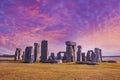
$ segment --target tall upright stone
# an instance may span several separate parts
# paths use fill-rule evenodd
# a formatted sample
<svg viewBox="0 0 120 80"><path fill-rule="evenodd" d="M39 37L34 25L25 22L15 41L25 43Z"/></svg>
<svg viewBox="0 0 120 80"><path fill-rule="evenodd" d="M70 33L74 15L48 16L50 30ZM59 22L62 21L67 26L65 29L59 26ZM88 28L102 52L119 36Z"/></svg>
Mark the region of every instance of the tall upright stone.
<svg viewBox="0 0 120 80"><path fill-rule="evenodd" d="M37 59L39 52L39 44L38 43L34 43L34 62L38 61L37 60Z"/></svg>
<svg viewBox="0 0 120 80"><path fill-rule="evenodd" d="M31 57L33 49L30 45L29 47L26 47L25 50L25 55L24 62L26 63L30 63L31 61Z"/></svg>
<svg viewBox="0 0 120 80"><path fill-rule="evenodd" d="M52 60L55 60L55 54L53 53L51 53L50 58L51 56Z"/></svg>
<svg viewBox="0 0 120 80"><path fill-rule="evenodd" d="M25 52L23 50L23 53L21 57L22 57L22 61L24 61L25 57Z"/></svg>
<svg viewBox="0 0 120 80"><path fill-rule="evenodd" d="M43 62L46 62L48 58L48 41L47 40L43 40L41 43L41 60L39 61Z"/></svg>
<svg viewBox="0 0 120 80"><path fill-rule="evenodd" d="M76 43L71 41L66 41L66 61L68 62L75 61L76 56L75 55L75 49Z"/></svg>
<svg viewBox="0 0 120 80"><path fill-rule="evenodd" d="M20 60L21 60L21 49L20 48L16 48L14 59L15 61Z"/></svg>
<svg viewBox="0 0 120 80"><path fill-rule="evenodd" d="M95 52L92 51L91 56L91 62L96 62L96 56Z"/></svg>
<svg viewBox="0 0 120 80"><path fill-rule="evenodd" d="M85 53L82 53L82 61L85 62L86 60Z"/></svg>
<svg viewBox="0 0 120 80"><path fill-rule="evenodd" d="M102 55L102 50L100 48L100 58L101 62L103 62Z"/></svg>
<svg viewBox="0 0 120 80"><path fill-rule="evenodd" d="M77 55L77 59L78 63L80 61L82 61L82 56L81 51L82 47L80 45L76 48L78 48Z"/></svg>
<svg viewBox="0 0 120 80"><path fill-rule="evenodd" d="M86 57L86 61L91 61L92 59L91 60L91 55L93 52L93 50L88 50Z"/></svg>
<svg viewBox="0 0 120 80"><path fill-rule="evenodd" d="M96 62L100 62L100 49L99 48L95 48L95 54L96 54L95 58Z"/></svg>
<svg viewBox="0 0 120 80"><path fill-rule="evenodd" d="M57 57L58 60L62 60L62 56L60 52L58 52Z"/></svg>

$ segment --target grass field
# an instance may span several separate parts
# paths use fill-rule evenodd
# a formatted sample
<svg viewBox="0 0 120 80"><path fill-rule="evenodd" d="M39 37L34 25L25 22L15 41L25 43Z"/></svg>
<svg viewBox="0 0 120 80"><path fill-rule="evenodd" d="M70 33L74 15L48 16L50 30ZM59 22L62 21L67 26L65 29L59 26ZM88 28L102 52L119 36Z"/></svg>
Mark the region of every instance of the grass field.
<svg viewBox="0 0 120 80"><path fill-rule="evenodd" d="M98 65L83 65L71 63L55 64L32 63L28 64L24 63L16 63L10 62L12 63L0 63L0 80L120 80L120 63L102 63Z"/></svg>

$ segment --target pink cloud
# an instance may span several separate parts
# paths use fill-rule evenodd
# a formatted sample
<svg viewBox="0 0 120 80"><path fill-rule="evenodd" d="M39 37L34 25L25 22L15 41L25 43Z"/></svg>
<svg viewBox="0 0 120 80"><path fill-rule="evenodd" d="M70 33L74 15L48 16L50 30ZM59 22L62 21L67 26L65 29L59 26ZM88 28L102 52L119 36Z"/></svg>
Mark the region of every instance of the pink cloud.
<svg viewBox="0 0 120 80"><path fill-rule="evenodd" d="M120 42L120 36L119 38L120 34L120 30L119 32L120 28L120 23L117 22L120 20L120 18L119 17L113 18L112 18L104 22L104 25L100 26L103 28L95 29L92 33L86 34L82 35L84 36L79 37L79 33L76 40L78 43L78 44L82 44L85 49L83 50L85 51L89 49L93 49L94 47L98 47L102 48L104 52L112 52L110 51L114 52L118 52L120 49L120 44L119 40Z"/></svg>

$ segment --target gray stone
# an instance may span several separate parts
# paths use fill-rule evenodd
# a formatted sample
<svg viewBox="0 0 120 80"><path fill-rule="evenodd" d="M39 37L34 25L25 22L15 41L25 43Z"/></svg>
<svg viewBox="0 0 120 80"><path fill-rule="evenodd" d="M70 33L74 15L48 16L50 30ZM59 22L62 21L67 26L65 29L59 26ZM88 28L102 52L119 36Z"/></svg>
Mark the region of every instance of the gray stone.
<svg viewBox="0 0 120 80"><path fill-rule="evenodd" d="M33 48L30 46L31 47L26 47L25 50L25 55L24 62L26 63L30 63L31 61L31 56Z"/></svg>
<svg viewBox="0 0 120 80"><path fill-rule="evenodd" d="M102 62L103 61L102 56L102 50L100 48L100 61Z"/></svg>
<svg viewBox="0 0 120 80"><path fill-rule="evenodd" d="M96 60L96 62L102 62L102 56L101 49L97 48L95 48Z"/></svg>
<svg viewBox="0 0 120 80"><path fill-rule="evenodd" d="M43 62L47 62L48 56L48 41L47 40L43 40L41 43L41 60L39 61Z"/></svg>
<svg viewBox="0 0 120 80"><path fill-rule="evenodd" d="M92 50L89 50L87 53L86 57L86 61L91 61L91 54Z"/></svg>
<svg viewBox="0 0 120 80"><path fill-rule="evenodd" d="M86 61L85 53L82 53L82 60L83 62Z"/></svg>
<svg viewBox="0 0 120 80"><path fill-rule="evenodd" d="M91 55L91 60L92 62L96 62L95 58L96 56L96 55L93 51Z"/></svg>
<svg viewBox="0 0 120 80"><path fill-rule="evenodd" d="M55 60L55 54L53 53L52 52L50 56L52 60Z"/></svg>
<svg viewBox="0 0 120 80"><path fill-rule="evenodd" d="M77 55L77 62L82 61L82 54L81 53L82 47L80 45L76 48L78 48Z"/></svg>
<svg viewBox="0 0 120 80"><path fill-rule="evenodd" d="M34 43L34 62L36 62L38 57L39 51L39 44L38 43Z"/></svg>
<svg viewBox="0 0 120 80"><path fill-rule="evenodd" d="M22 61L24 61L25 57L25 52L23 50L23 53L21 57L22 57Z"/></svg>
<svg viewBox="0 0 120 80"><path fill-rule="evenodd" d="M21 49L20 48L16 48L14 59L15 61L20 60L21 60Z"/></svg>
<svg viewBox="0 0 120 80"><path fill-rule="evenodd" d="M66 41L66 61L68 62L75 61L75 49L76 43L71 41Z"/></svg>

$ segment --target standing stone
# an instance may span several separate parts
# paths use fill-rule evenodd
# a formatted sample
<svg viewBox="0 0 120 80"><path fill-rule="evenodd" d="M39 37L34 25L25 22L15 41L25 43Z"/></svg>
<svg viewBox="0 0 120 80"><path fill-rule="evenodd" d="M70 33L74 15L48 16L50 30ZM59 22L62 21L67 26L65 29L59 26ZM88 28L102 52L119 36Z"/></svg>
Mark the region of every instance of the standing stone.
<svg viewBox="0 0 120 80"><path fill-rule="evenodd" d="M96 62L95 58L96 56L96 55L93 51L91 55L91 60L92 62Z"/></svg>
<svg viewBox="0 0 120 80"><path fill-rule="evenodd" d="M24 62L26 63L30 63L31 61L31 59L32 55L31 57L33 48L30 46L31 47L26 47L25 50L25 57Z"/></svg>
<svg viewBox="0 0 120 80"><path fill-rule="evenodd" d="M57 54L57 60L62 60L62 62L65 62L67 60L66 57L66 52L64 51L59 51Z"/></svg>
<svg viewBox="0 0 120 80"><path fill-rule="evenodd" d="M38 61L37 60L37 58L39 51L39 44L38 43L34 43L34 62Z"/></svg>
<svg viewBox="0 0 120 80"><path fill-rule="evenodd" d="M24 61L25 57L25 52L23 50L23 53L21 57L22 57L22 61Z"/></svg>
<svg viewBox="0 0 120 80"><path fill-rule="evenodd" d="M102 55L102 50L100 48L100 58L101 62L103 62Z"/></svg>
<svg viewBox="0 0 120 80"><path fill-rule="evenodd" d="M54 53L51 53L50 58L51 56L52 60L55 60L55 56Z"/></svg>
<svg viewBox="0 0 120 80"><path fill-rule="evenodd" d="M67 62L67 56L66 52L65 52L62 58L62 62Z"/></svg>
<svg viewBox="0 0 120 80"><path fill-rule="evenodd" d="M86 61L85 57L86 59L85 54L85 53L82 53L82 60L83 62Z"/></svg>
<svg viewBox="0 0 120 80"><path fill-rule="evenodd" d="M73 51L72 46L67 46L66 51L67 53L66 58L67 60L65 61L69 62L73 61Z"/></svg>
<svg viewBox="0 0 120 80"><path fill-rule="evenodd" d="M16 48L14 59L15 61L20 60L21 60L21 49L20 48Z"/></svg>
<svg viewBox="0 0 120 80"><path fill-rule="evenodd" d="M16 62L18 59L18 48L16 48L14 59Z"/></svg>
<svg viewBox="0 0 120 80"><path fill-rule="evenodd" d="M95 48L95 54L96 54L95 58L96 62L101 62L99 61L100 57L99 59L100 55L100 51L99 48Z"/></svg>
<svg viewBox="0 0 120 80"><path fill-rule="evenodd" d="M60 60L62 60L62 57L60 51L57 55L57 59Z"/></svg>
<svg viewBox="0 0 120 80"><path fill-rule="evenodd" d="M19 47L18 54L18 60L21 60L21 53L22 51Z"/></svg>
<svg viewBox="0 0 120 80"><path fill-rule="evenodd" d="M41 43L41 62L47 62L48 56L48 41L47 40L43 40Z"/></svg>
<svg viewBox="0 0 120 80"><path fill-rule="evenodd" d="M91 61L91 53L90 49L87 53L86 57L86 61Z"/></svg>
<svg viewBox="0 0 120 80"><path fill-rule="evenodd" d="M80 45L76 48L78 48L77 55L77 59L78 63L80 61L82 61L81 49L82 49Z"/></svg>
<svg viewBox="0 0 120 80"><path fill-rule="evenodd" d="M66 41L66 61L68 62L75 61L75 49L76 43L71 41Z"/></svg>

